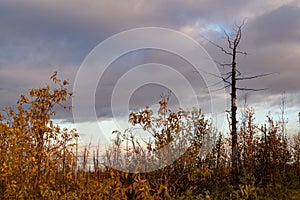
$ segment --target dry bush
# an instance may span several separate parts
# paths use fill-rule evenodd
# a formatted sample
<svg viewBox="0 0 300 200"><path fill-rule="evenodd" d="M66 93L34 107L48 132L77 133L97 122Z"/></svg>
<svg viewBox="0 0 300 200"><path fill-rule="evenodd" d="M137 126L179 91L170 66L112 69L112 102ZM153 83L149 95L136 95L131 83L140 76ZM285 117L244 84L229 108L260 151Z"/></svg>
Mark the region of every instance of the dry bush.
<svg viewBox="0 0 300 200"><path fill-rule="evenodd" d="M56 88L52 89L48 86L41 88L31 90L29 97L22 95L17 103L16 108L7 108L3 109L5 114L0 124L1 129L0 134L0 158L1 170L0 174L1 194L2 198L26 198L30 197L35 198L58 197L60 194L59 185L64 184L66 174L70 172L75 158L70 149L75 145L74 140L78 135L74 130L62 129L54 123L51 117L55 116L54 107L59 106L66 108L65 102L71 94L67 93L67 88L68 82L57 79L55 73L51 78Z"/></svg>
<svg viewBox="0 0 300 200"><path fill-rule="evenodd" d="M181 109L176 113L168 108L168 99L164 97L159 103L160 107L156 113L148 107L138 112L132 112L129 116L129 121L133 127L123 132L118 131L112 132L116 137L113 145L101 156L99 147L93 153L92 163L87 164L90 154L88 145L81 155L77 155L77 142L78 135L75 130L69 130L61 127L54 123L55 111L56 106L68 109L67 103L71 95L67 90L68 82L59 80L55 73L51 78L53 82L53 87L48 86L31 90L29 96L21 96L15 107L4 109L0 117L0 199L299 199L300 189L300 140L299 134L294 136L290 142L282 133L280 122L275 122L271 117L267 117L267 124L257 125L254 119L254 110L248 109L244 114L238 133L238 171L233 171L230 158L231 138L227 137L228 133L218 133L199 110L185 111ZM138 127L149 133L152 139L147 141L138 138L135 132ZM145 173L137 173L141 171L148 171L169 161L175 161L156 170ZM119 171L109 166L121 167L130 166L130 171ZM238 173L238 182L231 182L232 172ZM77 165L79 158L83 159L81 165Z"/></svg>

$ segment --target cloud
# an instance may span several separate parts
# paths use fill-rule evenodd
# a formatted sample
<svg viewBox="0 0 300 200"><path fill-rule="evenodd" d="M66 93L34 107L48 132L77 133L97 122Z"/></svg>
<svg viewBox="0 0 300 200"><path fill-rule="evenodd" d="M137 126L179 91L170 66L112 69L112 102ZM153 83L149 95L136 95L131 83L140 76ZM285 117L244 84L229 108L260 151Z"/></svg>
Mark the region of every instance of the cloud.
<svg viewBox="0 0 300 200"><path fill-rule="evenodd" d="M272 1L248 0L244 1L232 0L228 1L208 0L191 0L183 1L179 0L159 1L132 0L122 1L109 0L93 1L71 0L58 1L46 0L41 1L29 0L25 2L21 0L5 0L0 2L0 46L0 86L8 90L0 90L0 98L1 106L11 104L12 99L16 99L20 92L26 92L29 88L41 86L46 82L53 71L58 70L62 77L69 79L73 83L78 69L82 61L95 46L108 37L119 32L132 28L148 26L159 26L179 30L188 34L197 40L203 42L201 34L225 46L224 34L220 31L220 27L230 31L234 21L248 20L243 33L241 48L248 52L250 56L238 58L238 66L242 72L259 73L279 72L281 74L242 83L242 86L257 88L266 87L271 88L261 93L253 93L251 103L261 102L268 95L268 101L271 106L276 104L275 96L284 91L293 99L293 103L299 103L299 82L298 73L299 69L300 11L296 1L290 1L276 0ZM97 105L96 109L99 117L106 118L111 116L110 105L110 99L113 88L119 78L134 65L154 61L167 64L175 67L191 81L193 86L198 86L198 93L204 93L204 83L195 81L195 73L189 73L190 67L185 63L169 55L146 51L141 53L129 55L125 58L121 58L109 68L100 84L105 83L103 87L99 87L96 94ZM153 96L153 101L157 101L157 94L162 91L153 88L137 92L135 98L132 102L133 107L151 103L149 96ZM216 61L227 61L226 57L215 48L206 43L202 43ZM61 118L71 117L61 114ZM176 79L169 82L176 84Z"/></svg>
<svg viewBox="0 0 300 200"><path fill-rule="evenodd" d="M252 35L252 37L255 37L255 40L251 41L253 45L258 46L263 46L273 44L280 43L284 45L291 43L300 43L300 36L299 38L300 30L300 7L290 5L286 5L279 8L263 15L259 17L254 20L249 22L245 31Z"/></svg>
<svg viewBox="0 0 300 200"><path fill-rule="evenodd" d="M275 10L259 17L249 22L244 31L244 40L243 45L249 52L249 56L244 61L242 58L241 67L244 71L261 73L272 72L279 72L279 75L275 75L260 79L256 81L252 81L254 85L265 85L270 88L269 93L279 93L283 91L296 93L300 92L299 84L300 82L297 73L299 70L299 64L298 59L300 55L300 7L287 6L283 6Z"/></svg>

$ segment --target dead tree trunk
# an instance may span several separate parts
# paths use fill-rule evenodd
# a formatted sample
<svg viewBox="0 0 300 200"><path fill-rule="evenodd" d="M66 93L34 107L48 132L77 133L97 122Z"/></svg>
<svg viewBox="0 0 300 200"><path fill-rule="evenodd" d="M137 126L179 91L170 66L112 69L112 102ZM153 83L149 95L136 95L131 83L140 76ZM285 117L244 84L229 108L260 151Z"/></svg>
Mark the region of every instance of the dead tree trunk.
<svg viewBox="0 0 300 200"><path fill-rule="evenodd" d="M233 171L233 177L236 177L238 170L238 151L237 124L236 113L237 115L237 109L236 84L236 50L237 46L235 45L234 44L232 55L232 65L231 76L232 74L231 81L231 124L232 150L231 160Z"/></svg>
<svg viewBox="0 0 300 200"><path fill-rule="evenodd" d="M239 160L238 144L237 121L237 90L252 91L259 91L267 89L265 88L260 89L244 88L238 87L237 84L238 81L247 80L253 79L266 76L273 74L273 73L266 74L262 74L248 77L241 77L242 73L239 72L237 68L237 57L239 54L246 55L248 54L239 50L239 46L242 36L242 28L244 24L243 22L240 26L236 24L233 28L234 34L235 35L231 36L225 31L224 31L227 41L228 45L227 49L209 40L208 41L212 44L218 48L224 53L230 57L230 62L226 63L218 63L224 67L230 67L231 71L219 77L221 79L227 84L225 88L231 87L231 106L230 115L231 123L230 121L231 141L231 151L232 181L236 182L238 178L239 170L238 162Z"/></svg>

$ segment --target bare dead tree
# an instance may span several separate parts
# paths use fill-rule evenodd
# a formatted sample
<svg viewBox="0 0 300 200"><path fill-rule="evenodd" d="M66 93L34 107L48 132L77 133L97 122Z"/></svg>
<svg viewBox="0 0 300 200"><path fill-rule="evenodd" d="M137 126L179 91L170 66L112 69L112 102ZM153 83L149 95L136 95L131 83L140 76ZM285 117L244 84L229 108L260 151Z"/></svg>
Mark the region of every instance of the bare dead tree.
<svg viewBox="0 0 300 200"><path fill-rule="evenodd" d="M229 35L224 29L224 33L226 37L228 46L226 48L212 41L204 38L214 46L218 48L225 54L230 57L230 63L217 63L223 67L230 67L231 70L227 73L220 75L222 76L216 76L219 78L226 84L224 88L231 88L231 106L230 115L231 123L230 121L231 141L231 154L232 176L232 180L236 182L238 175L239 171L238 164L239 155L238 148L237 122L237 90L244 91L260 91L268 89L266 88L257 88L259 89L238 87L237 85L238 81L249 80L271 75L272 73L266 74L262 74L251 76L245 77L237 68L237 59L238 55L247 55L247 53L239 50L240 42L242 38L242 27L244 26L244 22L239 25L235 23L232 29L233 29L234 35Z"/></svg>
<svg viewBox="0 0 300 200"><path fill-rule="evenodd" d="M280 108L281 114L280 119L281 117L280 121L281 127L281 135L283 140L287 139L285 138L286 136L286 125L288 122L288 121L285 117L285 109L286 109L285 105L286 99L285 92L283 92L281 98L281 104Z"/></svg>

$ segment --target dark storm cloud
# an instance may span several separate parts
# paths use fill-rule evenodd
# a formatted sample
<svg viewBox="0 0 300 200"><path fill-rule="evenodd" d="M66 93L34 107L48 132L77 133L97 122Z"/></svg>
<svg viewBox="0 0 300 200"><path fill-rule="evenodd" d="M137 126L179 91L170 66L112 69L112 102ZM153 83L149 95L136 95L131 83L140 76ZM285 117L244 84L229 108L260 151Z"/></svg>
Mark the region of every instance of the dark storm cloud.
<svg viewBox="0 0 300 200"><path fill-rule="evenodd" d="M256 40L250 41L256 46L262 46L269 45L275 43L281 43L284 45L291 43L300 43L300 8L290 5L285 5L273 11L259 17L252 21L250 21L245 30L245 32L249 32L249 34L253 34Z"/></svg>
<svg viewBox="0 0 300 200"><path fill-rule="evenodd" d="M75 21L69 19L62 13L58 14L50 10L43 8L26 6L22 7L15 5L7 5L5 4L0 6L0 15L1 19L0 22L1 30L0 34L1 42L1 60L16 61L30 59L32 60L39 59L57 60L63 62L79 62L89 50L93 47L90 40L92 40L89 34L84 27L76 25Z"/></svg>

